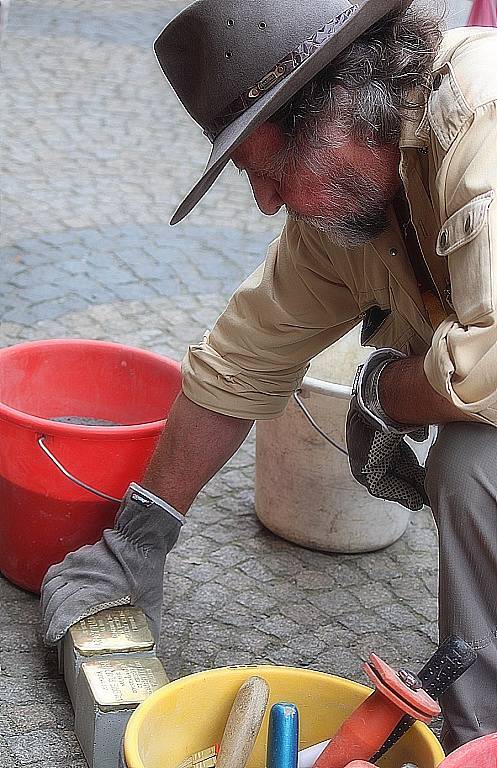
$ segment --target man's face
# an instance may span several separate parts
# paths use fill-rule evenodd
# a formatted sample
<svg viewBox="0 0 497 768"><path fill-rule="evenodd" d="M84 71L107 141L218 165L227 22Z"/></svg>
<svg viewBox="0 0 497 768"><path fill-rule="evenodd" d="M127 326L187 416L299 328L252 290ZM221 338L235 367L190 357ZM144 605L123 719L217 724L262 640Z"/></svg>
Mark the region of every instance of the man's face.
<svg viewBox="0 0 497 768"><path fill-rule="evenodd" d="M343 142L323 140L322 145L313 147L307 146L301 151L286 152L285 138L280 128L273 123L265 123L251 134L233 153L232 160L239 169L246 172L258 206L264 214L273 215L285 206L289 217L306 222L325 233L339 246L352 247L371 241L380 235L388 225L387 208L401 185L398 171L399 153L397 148L391 147L370 148L361 146L353 140Z"/></svg>

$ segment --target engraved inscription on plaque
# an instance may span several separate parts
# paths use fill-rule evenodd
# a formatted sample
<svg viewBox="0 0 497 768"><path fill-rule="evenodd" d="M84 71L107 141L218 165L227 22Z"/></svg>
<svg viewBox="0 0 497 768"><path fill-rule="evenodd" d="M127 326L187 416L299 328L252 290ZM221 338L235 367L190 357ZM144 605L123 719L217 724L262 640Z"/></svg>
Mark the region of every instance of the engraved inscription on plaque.
<svg viewBox="0 0 497 768"><path fill-rule="evenodd" d="M92 661L83 663L81 670L87 681L95 701L100 709L105 710L119 709L137 705L143 701L156 690L169 682L161 662L155 658L148 658L141 660L126 659Z"/></svg>
<svg viewBox="0 0 497 768"><path fill-rule="evenodd" d="M142 650L151 650L154 645L154 639L151 633L145 616L140 609L130 606L125 606L104 610L92 616L83 619L72 627L69 631L73 645L81 655L92 655L106 653L124 652Z"/></svg>
<svg viewBox="0 0 497 768"><path fill-rule="evenodd" d="M198 752L197 752L190 756L181 763L179 764L178 768L216 768L217 762L217 757L219 750L219 744L212 747Z"/></svg>

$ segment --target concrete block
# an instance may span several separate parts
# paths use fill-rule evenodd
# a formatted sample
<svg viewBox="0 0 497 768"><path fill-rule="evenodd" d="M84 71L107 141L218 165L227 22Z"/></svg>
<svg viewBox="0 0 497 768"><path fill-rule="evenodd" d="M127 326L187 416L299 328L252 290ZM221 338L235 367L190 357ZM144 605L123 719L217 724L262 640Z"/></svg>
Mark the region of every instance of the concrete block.
<svg viewBox="0 0 497 768"><path fill-rule="evenodd" d="M76 711L76 685L81 666L85 661L124 657L144 659L155 657L154 639L151 633L145 616L140 609L130 606L124 606L105 610L84 619L72 626L65 636L62 649L64 675L66 684L74 708Z"/></svg>
<svg viewBox="0 0 497 768"><path fill-rule="evenodd" d="M57 657L58 671L61 676L64 672L64 662L63 658L64 640L62 640L58 642L57 647Z"/></svg>
<svg viewBox="0 0 497 768"><path fill-rule="evenodd" d="M155 658L114 658L87 661L82 664L78 678L76 691L75 732L90 768L117 768L121 743L128 720L136 707L157 689L169 682L161 662Z"/></svg>

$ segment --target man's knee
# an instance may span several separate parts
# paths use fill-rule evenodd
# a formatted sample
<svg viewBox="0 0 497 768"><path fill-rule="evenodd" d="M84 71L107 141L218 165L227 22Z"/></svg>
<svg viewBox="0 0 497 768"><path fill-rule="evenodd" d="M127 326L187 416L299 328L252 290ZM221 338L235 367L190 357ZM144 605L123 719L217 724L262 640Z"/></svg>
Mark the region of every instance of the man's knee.
<svg viewBox="0 0 497 768"><path fill-rule="evenodd" d="M464 450L462 446L464 439L458 424L447 424L439 429L437 438L429 453L426 462L426 489L430 499L436 497L442 489L454 487L454 482L458 484L465 481L466 467L464 460Z"/></svg>
<svg viewBox="0 0 497 768"><path fill-rule="evenodd" d="M460 500L473 498L475 502L481 493L497 498L497 427L478 423L465 423L459 422L445 425L440 431L435 443L431 449L426 464L426 491L436 513L437 501L441 497Z"/></svg>

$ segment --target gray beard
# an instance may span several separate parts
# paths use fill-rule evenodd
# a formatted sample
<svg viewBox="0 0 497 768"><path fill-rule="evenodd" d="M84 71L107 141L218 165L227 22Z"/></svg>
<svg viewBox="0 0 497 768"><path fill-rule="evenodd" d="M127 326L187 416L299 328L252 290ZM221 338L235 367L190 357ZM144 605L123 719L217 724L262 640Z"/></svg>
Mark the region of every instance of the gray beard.
<svg viewBox="0 0 497 768"><path fill-rule="evenodd" d="M331 219L325 215L311 216L301 215L287 207L288 216L297 221L301 221L324 233L334 245L344 248L352 248L367 244L380 236L389 226L388 210L395 193L389 198L378 184L357 172L353 167L346 163L339 170L335 176L327 176L322 193L332 202L342 204L341 202L348 199L353 200L357 213L345 211L341 218ZM311 167L319 168L318 160L310 156Z"/></svg>
<svg viewBox="0 0 497 768"><path fill-rule="evenodd" d="M346 216L339 220L331 221L324 216L316 216L316 217L301 215L287 207L287 213L290 218L296 221L300 221L312 227L325 234L330 241L335 245L342 248L354 248L371 242L379 237L389 226L388 203L382 207L378 206L374 209L370 205L369 210L364 210L359 213Z"/></svg>

